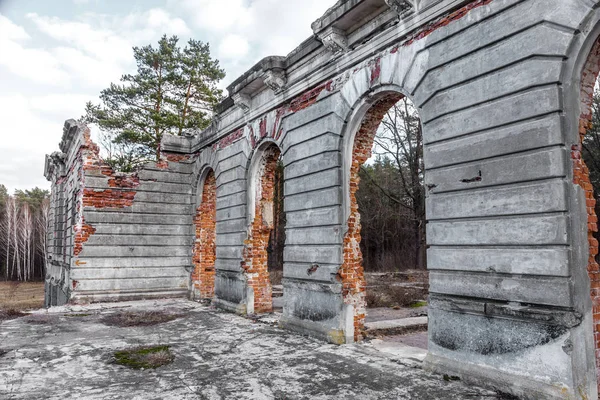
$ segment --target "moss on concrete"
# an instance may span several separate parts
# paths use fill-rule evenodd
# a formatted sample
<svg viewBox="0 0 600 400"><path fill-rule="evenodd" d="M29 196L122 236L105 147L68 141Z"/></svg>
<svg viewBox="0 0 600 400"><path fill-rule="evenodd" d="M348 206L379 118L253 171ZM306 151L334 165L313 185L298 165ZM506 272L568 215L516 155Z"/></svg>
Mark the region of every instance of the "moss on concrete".
<svg viewBox="0 0 600 400"><path fill-rule="evenodd" d="M134 369L154 369L169 364L173 361L174 357L170 351L169 346L165 345L157 345L159 346L139 347L131 349L118 351L114 353L114 361L116 364L125 366Z"/></svg>

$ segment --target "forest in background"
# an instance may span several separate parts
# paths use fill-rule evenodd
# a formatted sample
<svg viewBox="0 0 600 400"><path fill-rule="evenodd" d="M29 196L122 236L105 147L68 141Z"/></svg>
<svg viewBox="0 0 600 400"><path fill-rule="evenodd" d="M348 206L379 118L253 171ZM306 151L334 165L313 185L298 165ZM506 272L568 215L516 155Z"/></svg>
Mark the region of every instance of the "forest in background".
<svg viewBox="0 0 600 400"><path fill-rule="evenodd" d="M356 195L361 215L361 249L363 256L363 264L366 271L402 271L408 269L426 269L425 212L425 192L423 182L424 172L421 127L417 111L408 99L403 99L388 111L377 133L373 150L373 158L363 166L360 172L361 181ZM600 90L594 95L593 110L593 125L588 131L583 142L583 158L588 167L596 199L600 191ZM600 200L596 204L596 214L600 216ZM596 238L600 240L600 235L596 233Z"/></svg>
<svg viewBox="0 0 600 400"><path fill-rule="evenodd" d="M45 276L46 244L46 238L49 210L49 191L36 188L29 190L17 190L11 196L4 185L0 185L0 277L4 280L29 281L42 280Z"/></svg>
<svg viewBox="0 0 600 400"><path fill-rule="evenodd" d="M359 188L356 194L360 213L361 233L361 250L363 258L363 265L366 271L401 271L409 269L425 269L426 265L424 169L423 160L423 144L421 126L417 111L409 99L404 98L389 110L381 123L374 140L371 159L361 167Z"/></svg>

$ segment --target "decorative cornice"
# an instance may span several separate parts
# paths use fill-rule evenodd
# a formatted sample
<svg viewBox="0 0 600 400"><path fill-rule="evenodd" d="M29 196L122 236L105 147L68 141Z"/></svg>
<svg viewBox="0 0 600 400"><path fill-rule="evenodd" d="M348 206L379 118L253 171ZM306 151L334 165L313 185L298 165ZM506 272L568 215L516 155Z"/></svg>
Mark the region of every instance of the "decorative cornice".
<svg viewBox="0 0 600 400"><path fill-rule="evenodd" d="M273 69L264 71L263 80L266 86L273 90L276 94L280 92L284 89L287 82L285 71L282 69Z"/></svg>
<svg viewBox="0 0 600 400"><path fill-rule="evenodd" d="M402 18L406 17L414 12L416 8L416 0L384 0L387 5Z"/></svg>
<svg viewBox="0 0 600 400"><path fill-rule="evenodd" d="M247 113L250 111L251 107L251 98L248 94L242 93L237 93L232 96L235 105L242 109L243 113Z"/></svg>
<svg viewBox="0 0 600 400"><path fill-rule="evenodd" d="M319 38L322 42L326 49L335 54L348 51L349 50L348 41L345 32L337 28L331 26L318 35Z"/></svg>
<svg viewBox="0 0 600 400"><path fill-rule="evenodd" d="M59 147L64 154L68 153L71 146L72 146L78 130L84 126L73 119L70 119L65 121L63 129L63 134L62 139L59 145Z"/></svg>
<svg viewBox="0 0 600 400"><path fill-rule="evenodd" d="M49 155L46 155L45 164L44 175L48 181L52 181L54 177L62 177L65 173L65 167L66 155L61 152L55 152Z"/></svg>

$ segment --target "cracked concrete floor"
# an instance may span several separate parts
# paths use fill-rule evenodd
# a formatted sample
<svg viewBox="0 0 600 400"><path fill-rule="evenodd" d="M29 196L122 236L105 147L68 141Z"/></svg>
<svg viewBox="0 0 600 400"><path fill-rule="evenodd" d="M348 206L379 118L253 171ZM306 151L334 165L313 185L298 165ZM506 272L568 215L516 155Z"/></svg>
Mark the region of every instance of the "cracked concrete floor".
<svg viewBox="0 0 600 400"><path fill-rule="evenodd" d="M31 316L0 323L0 399L308 399L496 399L494 393L455 381L447 382L440 376L423 371L418 360L379 351L371 343L337 346L320 341L184 300L161 300L63 307L37 311ZM167 343L176 357L173 363L155 370L133 370L111 363L113 351L135 346ZM182 318L155 326L122 328L104 325L100 319L108 313L135 310L161 310L183 314Z"/></svg>

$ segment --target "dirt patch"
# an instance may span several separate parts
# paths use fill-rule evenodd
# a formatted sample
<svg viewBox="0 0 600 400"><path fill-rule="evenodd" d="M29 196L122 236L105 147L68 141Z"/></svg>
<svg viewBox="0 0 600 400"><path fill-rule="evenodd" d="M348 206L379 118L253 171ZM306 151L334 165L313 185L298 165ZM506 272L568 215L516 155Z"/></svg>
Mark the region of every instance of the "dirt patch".
<svg viewBox="0 0 600 400"><path fill-rule="evenodd" d="M26 320L27 323L37 325L42 325L53 324L57 322L58 321L58 317L54 315L36 314L32 315L30 315Z"/></svg>
<svg viewBox="0 0 600 400"><path fill-rule="evenodd" d="M397 337L401 338L406 336L424 334L427 339L427 324L421 324L423 325L402 326L386 329L379 329L375 331L367 331L367 337L372 338L370 339L376 338L380 339L384 338L393 337ZM396 341L402 343L400 339Z"/></svg>
<svg viewBox="0 0 600 400"><path fill-rule="evenodd" d="M426 271L406 271L408 272L372 273L366 273L367 285L366 299L368 308L387 307L391 308L410 307L418 308L425 306L428 295L429 288L428 275Z"/></svg>
<svg viewBox="0 0 600 400"><path fill-rule="evenodd" d="M169 364L173 361L174 357L170 351L169 346L163 345L158 346L146 347L140 347L114 352L114 363L134 369L154 369Z"/></svg>
<svg viewBox="0 0 600 400"><path fill-rule="evenodd" d="M0 282L0 310L5 310L9 309L16 310L26 310L42 308L44 304L44 282Z"/></svg>
<svg viewBox="0 0 600 400"><path fill-rule="evenodd" d="M123 327L146 326L150 326L168 322L169 322L182 317L184 315L171 313L155 311L139 311L135 312L122 312L108 315L100 320L103 324L111 326Z"/></svg>
<svg viewBox="0 0 600 400"><path fill-rule="evenodd" d="M280 285L282 284L283 274L283 270L270 270L269 272L271 285Z"/></svg>
<svg viewBox="0 0 600 400"><path fill-rule="evenodd" d="M4 321L18 318L23 317L28 315L17 310L13 309L0 309L0 322Z"/></svg>
<svg viewBox="0 0 600 400"><path fill-rule="evenodd" d="M368 290L366 298L368 308L388 307L392 308L397 307L413 307L417 308L427 304L426 302L421 299L427 298L428 293L428 289L423 289L411 287L385 286L381 286L374 290Z"/></svg>

